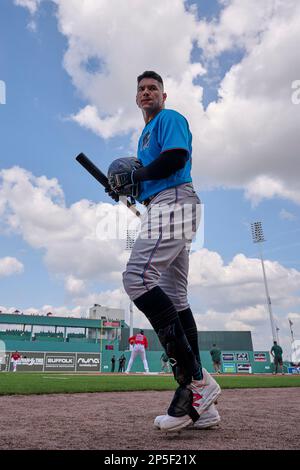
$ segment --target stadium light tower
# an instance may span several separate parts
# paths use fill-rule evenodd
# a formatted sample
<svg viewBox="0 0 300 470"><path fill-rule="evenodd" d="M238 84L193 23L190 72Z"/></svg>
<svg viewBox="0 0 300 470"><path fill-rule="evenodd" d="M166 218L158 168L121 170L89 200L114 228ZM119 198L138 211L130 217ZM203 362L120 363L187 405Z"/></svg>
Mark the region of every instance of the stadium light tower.
<svg viewBox="0 0 300 470"><path fill-rule="evenodd" d="M262 267L263 273L264 283L265 287L266 299L269 312L273 341L277 341L276 329L273 316L271 304L271 299L269 293L264 263L262 250L261 245L265 241L263 232L262 223L260 222L255 222L251 224L253 242L259 244L259 250Z"/></svg>
<svg viewBox="0 0 300 470"><path fill-rule="evenodd" d="M280 344L279 337L279 331L280 331L279 327L276 327L276 332L277 344Z"/></svg>
<svg viewBox="0 0 300 470"><path fill-rule="evenodd" d="M138 234L138 230L136 229L131 230L127 229L126 236L126 251L131 251L132 248L134 244ZM133 302L134 301L130 300L129 313L130 311L130 321L129 319L130 327L130 337L133 336Z"/></svg>
<svg viewBox="0 0 300 470"><path fill-rule="evenodd" d="M292 353L291 357L291 361L293 362L297 362L297 358L296 356L297 350L296 341L295 343L293 328L292 330L293 323L290 318L288 320L289 322L291 338L291 353Z"/></svg>

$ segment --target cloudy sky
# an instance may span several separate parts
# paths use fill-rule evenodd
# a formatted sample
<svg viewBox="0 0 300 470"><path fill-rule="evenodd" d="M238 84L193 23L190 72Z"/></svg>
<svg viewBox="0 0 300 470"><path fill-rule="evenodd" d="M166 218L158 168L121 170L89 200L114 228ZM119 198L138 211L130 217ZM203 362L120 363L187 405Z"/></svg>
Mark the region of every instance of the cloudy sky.
<svg viewBox="0 0 300 470"><path fill-rule="evenodd" d="M300 41L300 2L296 0L163 0L36 0L2 0L0 8L0 310L11 312L17 308L25 313L52 311L60 315L85 315L92 303L128 309L128 301L121 284L121 275L128 257L123 240L108 241L101 236L101 222L113 219L118 210L101 188L73 159L82 150L105 171L114 158L134 155L139 133L143 127L142 117L135 104L136 76L148 69L156 70L163 76L168 97L166 106L187 116L193 135L193 176L195 188L205 206L204 245L194 247L190 264L190 301L200 330L251 330L255 349L269 350L272 340L258 248L252 241L250 223L262 220L266 241L262 247L274 317L286 358L290 353L290 334L288 318L292 320L295 337L300 337L300 169L299 146L300 111L300 66L298 48ZM141 314L135 311L135 326L150 326Z"/></svg>

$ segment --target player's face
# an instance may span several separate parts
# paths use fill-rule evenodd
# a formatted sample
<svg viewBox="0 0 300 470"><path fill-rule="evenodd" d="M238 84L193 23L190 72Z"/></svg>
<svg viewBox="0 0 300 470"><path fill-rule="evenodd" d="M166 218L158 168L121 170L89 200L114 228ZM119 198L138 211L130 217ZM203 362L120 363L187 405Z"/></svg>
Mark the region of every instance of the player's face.
<svg viewBox="0 0 300 470"><path fill-rule="evenodd" d="M151 114L157 112L163 108L167 95L163 92L163 88L160 82L154 79L150 78L144 78L139 82L137 91L136 102L138 106L144 113Z"/></svg>

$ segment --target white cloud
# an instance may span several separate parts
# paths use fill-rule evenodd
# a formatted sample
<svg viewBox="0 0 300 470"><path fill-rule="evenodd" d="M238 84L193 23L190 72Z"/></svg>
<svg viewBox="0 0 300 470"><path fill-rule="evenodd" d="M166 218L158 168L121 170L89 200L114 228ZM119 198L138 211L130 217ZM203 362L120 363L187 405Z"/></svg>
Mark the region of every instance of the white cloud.
<svg viewBox="0 0 300 470"><path fill-rule="evenodd" d="M24 7L28 9L31 15L35 14L41 2L41 0L14 0L15 5Z"/></svg>
<svg viewBox="0 0 300 470"><path fill-rule="evenodd" d="M35 16L42 1L43 0L14 0L14 4L17 6L20 6L28 9L31 16L29 21L27 24L27 29L33 33L37 32L37 23L35 17Z"/></svg>
<svg viewBox="0 0 300 470"><path fill-rule="evenodd" d="M76 114L76 121L105 137L132 131L143 126L135 104L136 78L144 69L159 69L165 76L169 75L178 80L190 66L189 59L192 44L192 36L195 24L193 15L185 11L183 2L179 0L152 1L150 10L148 1L143 0L117 1L92 1L88 3L77 0L67 2L56 0L58 8L58 19L60 31L67 37L69 46L64 58L64 64L74 84L90 104ZM100 65L93 71L89 70L88 64L91 59ZM160 45L164 44L165 54ZM166 29L166 17L168 24Z"/></svg>
<svg viewBox="0 0 300 470"><path fill-rule="evenodd" d="M260 304L253 307L247 307L226 312L219 310L209 309L203 313L194 313L198 331L250 331L252 336L254 350L260 350L269 351L273 343L271 328L268 311L266 306ZM291 342L289 325L288 321L288 317L292 319L294 323L293 327L295 340L300 337L300 314L294 314L282 315L274 314L275 323L279 328L279 340L280 344L283 348L285 359L290 359L291 349Z"/></svg>
<svg viewBox="0 0 300 470"><path fill-rule="evenodd" d="M87 103L81 110L75 111L72 117L78 124L90 129L104 139L131 132L135 145L138 130L144 125L135 104L136 76L147 68L159 71L165 79L168 95L167 106L175 108L188 117L193 134L194 162L193 166L194 180L197 186L246 188L247 196L255 203L265 198L281 197L300 203L300 185L298 176L300 169L298 134L300 119L299 108L291 103L291 83L300 76L300 65L296 45L300 40L300 5L298 0L233 0L225 3L220 18L209 21L199 20L193 8L187 11L182 0L152 0L150 10L148 0L90 0L86 2L79 0L52 0L57 6L57 17L60 32L67 38L68 46L64 58L64 65L75 86ZM243 59L231 67L219 86L219 101L210 103L205 112L202 103L203 89L193 81L205 72L204 64L212 60L217 64L223 52L233 53L237 48L246 51ZM202 49L202 62L191 63L191 51L196 40Z"/></svg>
<svg viewBox="0 0 300 470"><path fill-rule="evenodd" d="M65 288L68 293L73 296L81 294L85 292L86 288L85 282L80 279L75 278L75 277L71 275L67 277L65 281Z"/></svg>
<svg viewBox="0 0 300 470"><path fill-rule="evenodd" d="M37 177L18 167L0 171L0 186L1 226L21 235L31 248L43 251L45 262L49 270L64 281L66 292L73 304L87 307L95 303L125 308L129 301L122 288L121 274L124 269L129 253L125 251L125 240L120 241L101 239L107 227L111 227L119 206L103 203L95 204L86 200L78 201L69 207L65 205L63 192L56 180L43 177ZM191 253L190 262L189 282L191 302L196 313L205 312L212 309L230 314L223 326L227 328L241 322L246 325L253 324L254 319L260 320L261 311L256 305L265 305L265 295L260 260L239 253L226 265L220 254L204 249ZM272 301L277 310L297 308L299 304L300 272L295 269L288 269L276 262L265 259L265 264ZM123 213L134 219L124 205ZM102 290L104 285L109 285L110 289ZM95 287L96 282L100 287Z"/></svg>
<svg viewBox="0 0 300 470"><path fill-rule="evenodd" d="M0 278L3 277L7 277L15 274L19 274L23 272L24 270L24 265L14 257L3 257L5 258L0 258Z"/></svg>
<svg viewBox="0 0 300 470"><path fill-rule="evenodd" d="M121 109L117 111L115 115L106 117L104 118L100 118L96 107L89 105L79 111L77 115L72 116L73 120L75 121L83 127L90 129L101 137L105 138L109 138L119 132L120 126L124 119L123 112ZM130 131L128 128L123 131Z"/></svg>
<svg viewBox="0 0 300 470"><path fill-rule="evenodd" d="M225 323L225 329L229 331L249 331L253 330L253 327L250 327L252 326L241 321L235 320L230 320Z"/></svg>
<svg viewBox="0 0 300 470"><path fill-rule="evenodd" d="M239 308L252 307L258 304L264 304L266 300L262 273L261 260L254 258L248 258L242 254L238 254L226 265L219 253L203 249L190 254L189 289L193 304L197 306L197 312L204 311L208 308L220 309L229 312ZM286 268L275 261L265 260L265 266L270 294L273 303L282 310L293 305L299 305L299 299L297 295L300 290L300 271Z"/></svg>
<svg viewBox="0 0 300 470"><path fill-rule="evenodd" d="M300 321L300 313L290 313L286 316L292 320L299 321Z"/></svg>
<svg viewBox="0 0 300 470"><path fill-rule="evenodd" d="M0 311L3 313L13 314L17 309L21 313L28 315L46 315L50 312L55 316L61 316L79 318L83 318L87 317L88 312L85 306L79 306L73 307L63 306L57 307L50 305L44 305L41 307L30 307L23 309L13 306L9 307L0 305ZM11 324L7 326L11 328Z"/></svg>
<svg viewBox="0 0 300 470"><path fill-rule="evenodd" d="M273 0L222 0L218 3L223 3L223 7L218 22L214 17L210 22L200 21L198 28L199 32L198 39L198 43L207 57L216 57L226 51L239 48L251 51L255 45L261 42L264 34L270 27L270 21L275 20L280 16L287 20L293 13L295 5L295 0L288 0L284 2Z"/></svg>
<svg viewBox="0 0 300 470"><path fill-rule="evenodd" d="M300 121L299 107L291 103L291 83L300 76L300 65L296 46L300 41L300 5L298 0L223 0L224 8L219 20L204 22L185 10L183 0L152 0L150 9L148 0L88 0L52 0L56 4L59 29L69 42L63 63L74 85L86 103L82 109L74 110L72 119L104 138L131 132L134 145L143 122L135 104L136 76L147 68L157 70L164 77L168 97L167 106L177 109L188 117L193 135L194 160L193 171L196 186L244 188L246 197L255 205L264 199L281 198L300 204L300 169L298 133ZM88 281L120 283L126 255L116 243L108 244L96 237L96 222L108 211L115 213L111 205L80 201L69 207L65 206L62 190L56 180L40 179L17 168L2 172L3 186L0 192L0 212L10 230L21 234L31 247L43 250L48 268L62 277L69 293L86 305L97 299L119 305L127 299L119 288L88 294ZM201 250L191 256L190 284L193 306L197 306L197 320L201 319L202 328L252 328L257 336L265 299L260 261L238 254L227 265L218 253ZM273 306L282 310L278 313L281 331L285 331L282 309L297 310L299 303L299 272L267 260L266 267ZM205 67L213 61L217 64L223 52L232 53L238 48L244 50L245 56L229 70L219 86L219 99L203 110L203 89L195 84L195 79L205 73ZM202 62L191 64L191 50L196 39L203 50ZM39 1L19 0L18 4L27 7L32 14L36 13Z"/></svg>
<svg viewBox="0 0 300 470"><path fill-rule="evenodd" d="M83 282L93 280L110 282L116 280L120 281L122 268L129 254L124 251L126 239L118 240L105 239L103 235L106 230L113 228L113 224L121 214L124 219L124 228L120 235L125 236L126 222L127 218L129 225L134 217L125 207L102 203L96 204L86 200L82 200L72 204L69 208L65 206L63 193L56 179L48 179L44 177L35 177L30 173L18 167L0 171L0 207L2 207L2 227L10 230L21 235L26 242L34 249L41 249L44 254L45 261L50 271L65 277L68 290L83 288Z"/></svg>
<svg viewBox="0 0 300 470"><path fill-rule="evenodd" d="M268 199L279 198L290 200L297 204L300 204L300 191L291 189L283 182L277 179L276 180L267 176L259 176L246 185L245 197L250 200L254 206L255 206L264 199Z"/></svg>
<svg viewBox="0 0 300 470"><path fill-rule="evenodd" d="M298 217L294 214L284 209L282 209L279 214L279 217L283 220L294 221L298 220Z"/></svg>
<svg viewBox="0 0 300 470"><path fill-rule="evenodd" d="M255 305L257 306L247 308L234 310L230 315L231 322L232 321L243 322L247 322L250 324L256 324L261 322L265 320L267 316L266 313L266 309L264 305Z"/></svg>

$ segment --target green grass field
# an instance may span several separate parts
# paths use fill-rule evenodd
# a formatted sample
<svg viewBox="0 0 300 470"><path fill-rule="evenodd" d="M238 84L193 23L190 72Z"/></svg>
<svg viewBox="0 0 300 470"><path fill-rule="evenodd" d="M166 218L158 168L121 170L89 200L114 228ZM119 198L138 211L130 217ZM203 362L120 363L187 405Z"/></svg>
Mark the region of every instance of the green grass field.
<svg viewBox="0 0 300 470"><path fill-rule="evenodd" d="M157 390L174 390L177 385L172 376L138 375L86 375L82 374L72 375L65 373L10 373L0 372L0 395L23 394L75 393L92 392L111 392ZM222 389L239 388L259 388L282 387L300 387L300 376L253 376L218 376L216 378Z"/></svg>

